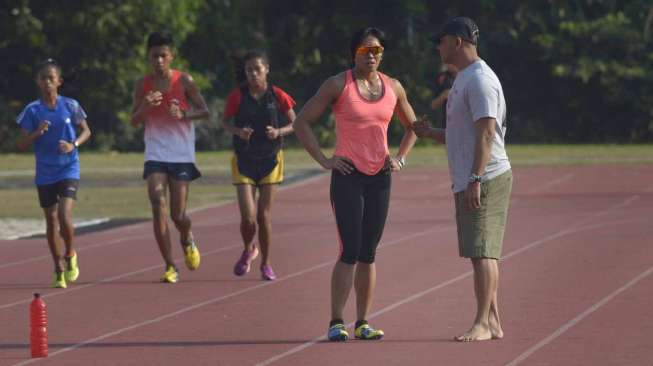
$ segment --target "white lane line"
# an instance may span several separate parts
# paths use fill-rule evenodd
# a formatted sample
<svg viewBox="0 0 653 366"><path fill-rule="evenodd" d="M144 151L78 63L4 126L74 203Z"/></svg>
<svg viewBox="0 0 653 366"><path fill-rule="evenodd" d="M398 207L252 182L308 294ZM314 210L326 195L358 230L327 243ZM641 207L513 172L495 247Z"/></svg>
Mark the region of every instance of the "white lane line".
<svg viewBox="0 0 653 366"><path fill-rule="evenodd" d="M289 189L303 187L301 186L307 185L324 178L327 175L324 173L319 173L314 176L286 185L282 185L278 190L278 193ZM236 202L235 198L230 200L224 201L219 203L211 204L205 206L201 206L187 211L189 213L193 213L209 209L216 208L230 204Z"/></svg>
<svg viewBox="0 0 653 366"><path fill-rule="evenodd" d="M241 290L235 293L229 294L187 307L172 313L166 314L154 319L152 319L102 335L98 337L81 342L50 354L52 356L66 352L80 347L118 334L163 320L189 311L207 305L263 287L308 273L333 263L333 261L330 261L281 278L276 281L265 283ZM472 270L466 273L412 296L410 302L421 296L456 282L464 278L471 276ZM394 245L408 239L426 234L440 228L435 228L401 238L383 245L385 247ZM626 205L638 196L635 196L628 200L612 207L593 216L600 216L601 214ZM407 302L405 299L400 305L394 304L370 315L370 319L385 312L384 309L391 307L395 308ZM589 228L580 228L568 234L607 225L604 223L590 226ZM306 347L299 346L304 350L325 337L318 337L313 341L305 343ZM28 364L41 360L39 359L30 359L12 366L19 366ZM291 353L286 352L283 357L276 357L275 361L291 354L301 351L301 349ZM551 240L558 237L559 233L550 236ZM442 227L443 230L452 229L452 227ZM261 365L268 364L264 361ZM531 248L536 245L530 245ZM351 327L352 323L347 326ZM540 240L540 244L544 243Z"/></svg>
<svg viewBox="0 0 653 366"><path fill-rule="evenodd" d="M391 311L400 306L413 301L431 292L436 291L442 288L466 278L471 276L474 272L468 271L456 277L441 283L437 285L412 295L399 302L394 303L371 314L367 319L372 319L390 311ZM327 340L327 336L320 336L293 348L283 353L278 354L261 362L256 364L256 366L263 366L268 365L288 356L292 355L312 346L318 342ZM351 329L354 325L353 321L345 326Z"/></svg>
<svg viewBox="0 0 653 366"><path fill-rule="evenodd" d="M46 234L46 226L43 220L30 219L26 220L8 218L2 222L2 223L11 227L12 223L16 222L20 225L26 221L42 226L37 229L29 230L24 230L17 234L6 236L6 233L0 233L0 240L15 241L13 244L19 243L16 239L27 238L36 235L42 235ZM100 224L110 221L110 218L97 218L93 219L75 219L73 223L74 228L77 229ZM6 228L10 231L15 231L14 229Z"/></svg>
<svg viewBox="0 0 653 366"><path fill-rule="evenodd" d="M572 225L567 229L557 232L546 237L532 242L504 256L502 261L506 260L533 248L563 236L569 235L588 230L605 227L606 223L595 224L588 226L580 227L584 222L589 221L595 217L601 216L624 206L633 201L638 196L634 196L622 202L616 204ZM388 306L374 313L367 318L371 319L385 313L407 303L417 299L431 292L435 291L473 275L473 271L468 271L463 274L415 294L403 300ZM310 341L295 347L285 352L276 355L261 362L256 364L256 366L265 366L291 355L302 351L323 340L327 340L325 336L319 336ZM351 323L346 326L351 328L354 323ZM629 221L641 221L638 219Z"/></svg>
<svg viewBox="0 0 653 366"><path fill-rule="evenodd" d="M138 177L143 171L142 167L116 168L118 167L108 168L83 168L82 179L87 175L91 175L93 173L130 173ZM34 169L21 169L19 170L8 170L0 171L0 177L8 178L25 177L30 177L34 176ZM226 174L230 173L230 167L214 166L207 166L203 165L200 167L202 172L208 171L213 172L226 173ZM293 164L292 170L301 170L318 169L319 166L312 164Z"/></svg>
<svg viewBox="0 0 653 366"><path fill-rule="evenodd" d="M527 194L531 194L538 193L555 186L560 184L571 179L574 175L573 173L568 173L556 179L550 181L545 184L542 185L534 188L526 192Z"/></svg>
<svg viewBox="0 0 653 366"><path fill-rule="evenodd" d="M316 175L290 184L279 187L278 193L287 190L304 186L324 178L328 175L324 173L317 173ZM187 210L187 213L192 214L203 211L222 207L236 202L236 199L230 199L222 202L202 206ZM146 226L151 226L151 219L146 221L122 227L131 230ZM210 219L221 224L230 224L236 222L240 222L230 218L220 222L218 217ZM206 228L206 224L210 222L210 221L205 220L195 222L193 223Z"/></svg>
<svg viewBox="0 0 653 366"><path fill-rule="evenodd" d="M72 287L67 289L59 290L41 295L42 298L48 298L68 294L71 292L77 291L102 284L108 283L135 275L162 267L162 264L155 265L143 268L104 279L100 281ZM201 254L207 256L224 251L239 247L242 248L242 244L237 244L209 251ZM0 310L7 309L19 305L28 303L33 299L24 299L26 300L21 300L11 303L0 305ZM183 258L178 258L173 261L178 264L183 261Z"/></svg>
<svg viewBox="0 0 653 366"><path fill-rule="evenodd" d="M507 366L516 366L543 347L547 345L571 328L593 313L620 294L636 284L640 281L653 273L653 265L646 270L610 294L588 308L580 314L566 323L555 331L532 347L528 349L506 365Z"/></svg>
<svg viewBox="0 0 653 366"><path fill-rule="evenodd" d="M604 210L598 212L572 225L566 229L550 235L542 239L533 242L510 253L504 256L502 260L507 259L542 243L554 239L576 232L576 229L587 223L592 221L599 217L604 216L612 212L629 204L638 198L638 196L633 196ZM640 221L639 219L634 219L629 222ZM602 226L607 225L604 223L598 225Z"/></svg>
<svg viewBox="0 0 653 366"><path fill-rule="evenodd" d="M127 241L135 239L148 238L152 237L152 235L137 235L135 236L129 236L123 237L119 239L115 239L108 242L103 242L95 244L87 245L76 248L76 251L81 252L91 249L96 248L102 248L107 247ZM53 257L49 255L44 255L35 257L31 257L23 260L1 264L0 269L2 269L38 261L45 259L50 259Z"/></svg>
<svg viewBox="0 0 653 366"><path fill-rule="evenodd" d="M163 264L157 264L130 272L107 278L96 282L80 285L65 289L61 289L41 295L42 298L48 298L66 294L102 284L108 283L152 270L161 268ZM215 254L233 249L243 248L241 243L219 248L204 252L202 252L202 256L207 257ZM0 305L0 310L7 309L19 305L28 303L34 298L28 298L14 302ZM277 237L284 237L296 235L305 235L317 233L321 231L326 231L325 229L322 228L308 232L299 233L295 232L280 233ZM184 259L183 257L179 257L173 260L177 264L182 263Z"/></svg>
<svg viewBox="0 0 653 366"><path fill-rule="evenodd" d="M55 356L78 348L128 331L159 322L166 319L212 304L262 288L286 281L293 278L298 277L330 265L334 264L336 260L331 260L282 277L274 281L268 281L234 292L182 308L176 311L151 319L127 326L75 344L51 353L49 353L48 360ZM383 248L389 247L420 236L453 229L453 226L443 226L433 228L396 239L384 244ZM29 359L15 364L12 366L20 366L30 364L43 359Z"/></svg>
<svg viewBox="0 0 653 366"><path fill-rule="evenodd" d="M80 251L93 248L98 248L120 243L127 240L142 238L153 238L152 234L146 235L140 234L136 236L127 236L107 242L84 246L77 249ZM34 262L45 259L52 258L52 255L41 255L43 256L33 257L19 261L1 264L0 265L0 269L7 268L23 264ZM280 191L303 186L324 177L324 174L319 174L317 175L279 188ZM220 208L236 201L230 200L195 208L187 211L189 213L193 213L214 208ZM130 231L141 226L152 226L152 219L135 224L127 225L111 230L125 230ZM239 221L228 219L220 224L232 224ZM80 241L93 240L94 238L89 236L78 240ZM206 220L193 224L207 224ZM215 218L216 222L219 218ZM20 243L20 241L16 241L16 243Z"/></svg>
<svg viewBox="0 0 653 366"><path fill-rule="evenodd" d="M610 214L613 211L621 208L627 206L634 201L640 198L640 196L638 195L634 195L620 203L616 204L605 210L600 211L589 217L577 224L577 225L581 225L585 223L586 222L594 220L596 218Z"/></svg>

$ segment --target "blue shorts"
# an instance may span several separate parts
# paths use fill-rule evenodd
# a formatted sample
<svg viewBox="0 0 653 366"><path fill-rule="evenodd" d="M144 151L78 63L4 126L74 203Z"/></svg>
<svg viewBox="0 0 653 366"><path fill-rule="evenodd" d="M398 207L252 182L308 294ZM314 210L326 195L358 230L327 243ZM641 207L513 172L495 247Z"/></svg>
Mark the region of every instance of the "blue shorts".
<svg viewBox="0 0 653 366"><path fill-rule="evenodd" d="M148 176L153 173L166 173L169 177L179 181L191 181L201 177L201 173L196 167L194 163L177 163L154 161L146 161L144 165L143 179L147 179Z"/></svg>

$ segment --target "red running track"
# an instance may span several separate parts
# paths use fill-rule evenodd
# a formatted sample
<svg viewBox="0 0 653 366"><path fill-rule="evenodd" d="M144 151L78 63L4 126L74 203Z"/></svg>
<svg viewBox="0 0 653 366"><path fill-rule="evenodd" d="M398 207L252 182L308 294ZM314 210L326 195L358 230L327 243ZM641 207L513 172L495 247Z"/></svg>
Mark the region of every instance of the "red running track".
<svg viewBox="0 0 653 366"><path fill-rule="evenodd" d="M504 340L459 344L450 339L470 326L475 309L469 261L458 258L452 199L445 169L407 170L395 175L390 216L378 255L378 283L370 322L386 331L386 338L377 342L352 341L334 344L323 341L328 321L330 273L337 254L335 226L328 203L328 176L324 175L281 190L274 208L274 266L281 278L273 282L261 282L257 264L245 278L232 276L232 267L242 249L238 232L237 205L229 203L193 212L194 232L203 254L201 268L194 273L181 268L181 281L173 286L157 283L163 267L151 233L150 222L79 236L77 241L81 270L80 280L64 290L49 289L51 262L43 239L0 242L3 255L0 269L0 365L333 365L373 364L378 365L653 365L653 316L649 313L653 300L653 165L517 168L501 269L500 302L505 335ZM28 330L28 305L33 292L42 292L49 309L50 357L38 360L29 359ZM346 310L348 321L354 321L353 295ZM174 247L178 259L182 251Z"/></svg>

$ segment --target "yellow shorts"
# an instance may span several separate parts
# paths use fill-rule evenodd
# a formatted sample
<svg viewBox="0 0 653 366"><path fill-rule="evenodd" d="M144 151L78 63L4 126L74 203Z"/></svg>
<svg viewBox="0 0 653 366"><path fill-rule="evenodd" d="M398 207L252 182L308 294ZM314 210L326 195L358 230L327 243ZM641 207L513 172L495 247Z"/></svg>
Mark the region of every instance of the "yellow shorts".
<svg viewBox="0 0 653 366"><path fill-rule="evenodd" d="M284 174L284 161L283 152L281 149L274 158L252 160L240 158L235 153L232 159L231 163L232 179L232 184L237 185L247 184L256 186L270 184L278 184L283 182Z"/></svg>

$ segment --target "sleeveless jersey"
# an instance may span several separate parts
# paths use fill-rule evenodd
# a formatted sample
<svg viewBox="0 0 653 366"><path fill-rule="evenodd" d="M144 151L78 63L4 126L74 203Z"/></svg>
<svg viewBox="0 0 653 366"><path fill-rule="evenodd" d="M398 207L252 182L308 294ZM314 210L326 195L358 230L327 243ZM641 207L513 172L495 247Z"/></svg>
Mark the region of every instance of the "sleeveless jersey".
<svg viewBox="0 0 653 366"><path fill-rule="evenodd" d="M336 144L335 155L346 157L352 161L357 170L367 175L374 175L382 169L389 154L387 136L388 127L396 106L397 98L392 87L390 79L382 73L378 73L382 83L382 96L379 100L373 101L367 100L361 95L351 69L346 74L345 85L339 97L332 106L336 122Z"/></svg>
<svg viewBox="0 0 653 366"><path fill-rule="evenodd" d="M195 162L195 132L193 123L189 120L177 120L169 112L170 105L177 102L182 110L189 110L189 105L181 77L183 73L177 70L172 70L172 76L168 90L162 91L163 99L161 105L150 107L145 113L144 131L145 153L145 161L178 162ZM153 75L149 74L143 79L143 91L145 95L154 89Z"/></svg>

